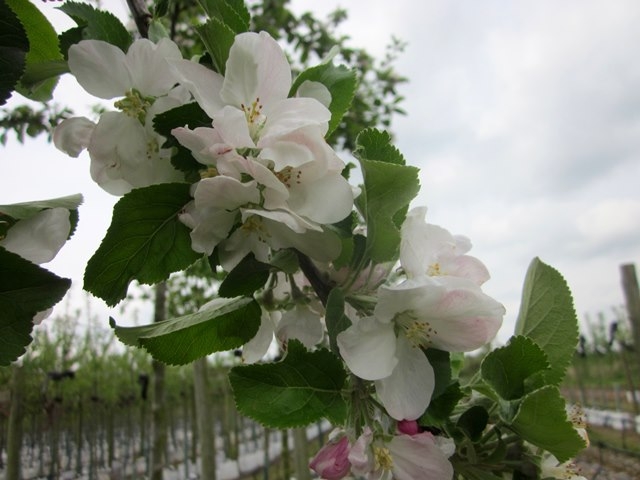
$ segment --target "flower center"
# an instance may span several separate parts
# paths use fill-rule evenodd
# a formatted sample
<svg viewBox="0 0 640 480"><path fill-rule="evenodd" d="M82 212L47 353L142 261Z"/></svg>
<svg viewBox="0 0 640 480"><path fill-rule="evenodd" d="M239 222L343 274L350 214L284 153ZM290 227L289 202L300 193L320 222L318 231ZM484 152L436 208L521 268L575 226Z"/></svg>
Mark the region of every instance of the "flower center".
<svg viewBox="0 0 640 480"><path fill-rule="evenodd" d="M279 172L273 172L276 176L287 188L291 188L292 184L300 184L301 182L302 172L299 170L295 170L290 167L286 167Z"/></svg>
<svg viewBox="0 0 640 480"><path fill-rule="evenodd" d="M442 275L440 264L436 262L436 263L429 265L427 272L427 275L432 276L438 276Z"/></svg>
<svg viewBox="0 0 640 480"><path fill-rule="evenodd" d="M262 112L263 106L260 102L260 98L258 97L248 106L242 103L240 106L245 115L248 124L250 136L254 142L256 142L266 121L266 116Z"/></svg>
<svg viewBox="0 0 640 480"><path fill-rule="evenodd" d="M381 447L373 446L375 471L381 468L384 470L391 470L393 467L393 460L391 456L390 452L386 447Z"/></svg>
<svg viewBox="0 0 640 480"><path fill-rule="evenodd" d="M145 122L147 111L154 101L149 97L144 97L141 93L136 90L132 89L125 94L125 97L115 102L114 106L130 117L138 119L143 125Z"/></svg>
<svg viewBox="0 0 640 480"><path fill-rule="evenodd" d="M266 238L270 237L270 235L265 229L260 217L253 215L244 222L240 228L246 235L255 234L257 238L260 242L266 243Z"/></svg>
<svg viewBox="0 0 640 480"><path fill-rule="evenodd" d="M403 330L408 341L414 347L421 347L426 348L431 344L432 338L438 332L426 321L420 320L410 311L406 311L396 315L394 320L399 327Z"/></svg>

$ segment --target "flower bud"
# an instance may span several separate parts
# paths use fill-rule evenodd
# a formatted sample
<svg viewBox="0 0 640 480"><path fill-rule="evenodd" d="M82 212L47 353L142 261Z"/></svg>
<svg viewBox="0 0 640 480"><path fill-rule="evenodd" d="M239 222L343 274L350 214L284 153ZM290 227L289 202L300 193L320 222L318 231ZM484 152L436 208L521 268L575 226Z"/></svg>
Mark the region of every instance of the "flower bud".
<svg viewBox="0 0 640 480"><path fill-rule="evenodd" d="M309 467L319 474L323 479L330 480L336 480L344 478L348 473L350 469L350 464L348 457L350 447L348 439L345 435L336 440L330 441L323 447L319 451L309 464Z"/></svg>

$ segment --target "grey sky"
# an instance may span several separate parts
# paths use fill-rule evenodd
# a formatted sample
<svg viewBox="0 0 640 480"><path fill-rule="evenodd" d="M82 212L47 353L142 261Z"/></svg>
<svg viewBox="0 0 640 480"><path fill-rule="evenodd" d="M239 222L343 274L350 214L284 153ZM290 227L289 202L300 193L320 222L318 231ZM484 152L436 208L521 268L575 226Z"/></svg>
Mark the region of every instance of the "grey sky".
<svg viewBox="0 0 640 480"><path fill-rule="evenodd" d="M294 9L329 12L338 4L347 9L350 17L341 30L352 37L352 46L363 46L381 55L392 33L409 44L398 63L398 70L411 81L403 90L408 116L397 118L393 128L399 147L410 163L421 167L422 191L414 203L429 206L428 220L470 237L474 245L472 252L487 264L493 276L485 289L508 307L507 320L499 337L504 340L511 334L519 303L520 290L529 261L535 256L559 269L573 290L579 317L622 304L618 264L640 261L640 63L636 57L640 42L640 3L634 0L490 1L403 0L366 2L293 0ZM86 198L77 235L49 268L81 283L82 265L97 246L110 218L110 206L116 200L90 184L87 158L70 159L46 144L29 142L24 148L12 142L2 155L1 203L83 192ZM62 103L83 101L71 79L66 79L56 98Z"/></svg>

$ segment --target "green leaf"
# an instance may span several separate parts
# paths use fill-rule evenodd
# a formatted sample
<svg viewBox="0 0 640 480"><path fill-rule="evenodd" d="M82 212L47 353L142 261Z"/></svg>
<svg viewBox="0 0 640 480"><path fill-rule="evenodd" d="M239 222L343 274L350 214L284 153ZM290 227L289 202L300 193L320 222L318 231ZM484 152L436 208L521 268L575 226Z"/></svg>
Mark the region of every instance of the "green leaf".
<svg viewBox="0 0 640 480"><path fill-rule="evenodd" d="M71 285L71 280L59 277L44 269L1 247L0 249L0 365L7 365L23 354L27 346L31 341L31 333L33 326L33 318L36 313L46 310L60 301Z"/></svg>
<svg viewBox="0 0 640 480"><path fill-rule="evenodd" d="M199 2L210 18L215 18L227 26L236 33L242 33L249 30L250 16L248 9L242 0L238 1L228 0L199 0Z"/></svg>
<svg viewBox="0 0 640 480"><path fill-rule="evenodd" d="M448 386L444 392L438 396L432 398L427 410L418 421L419 425L434 426L440 426L444 425L448 422L450 417L458 402L465 396L458 382L454 382Z"/></svg>
<svg viewBox="0 0 640 480"><path fill-rule="evenodd" d="M523 399L511 425L512 429L525 440L552 453L561 463L566 461L575 456L579 451L585 447L585 443L568 419L565 409L565 402L556 386L546 386L529 394Z"/></svg>
<svg viewBox="0 0 640 480"><path fill-rule="evenodd" d="M226 62L228 58L230 49L235 40L235 34L233 30L216 17L210 19L205 23L195 28L212 58L217 71L224 76L226 66Z"/></svg>
<svg viewBox="0 0 640 480"><path fill-rule="evenodd" d="M47 101L51 99L57 82L57 78L42 77L40 69L42 63L48 63L52 61L63 60L60 52L57 33L44 15L30 2L22 0L6 0L6 2L20 20L26 32L29 42L29 50L26 56L26 67L17 91L28 98L38 101Z"/></svg>
<svg viewBox="0 0 640 480"><path fill-rule="evenodd" d="M132 37L117 17L111 13L106 11L98 10L89 4L76 2L66 2L58 8L72 18L79 27L83 27L83 39L102 40L118 47L126 52L132 42Z"/></svg>
<svg viewBox="0 0 640 480"><path fill-rule="evenodd" d="M527 271L520 310L516 324L515 334L528 336L546 353L551 369L546 378L549 383L559 384L565 376L566 370L572 361L578 339L578 324L571 293L564 279L556 270L542 262L538 258L534 258Z"/></svg>
<svg viewBox="0 0 640 480"><path fill-rule="evenodd" d="M81 194L75 194L67 196L51 199L27 202L5 205L0 205L0 214L4 214L16 219L23 219L31 217L44 209L60 207L72 210L76 209L83 203L83 198Z"/></svg>
<svg viewBox="0 0 640 480"><path fill-rule="evenodd" d="M61 207L70 210L70 220L71 226L69 238L73 234L77 226L78 220L78 207L82 204L83 198L81 194L76 194L68 196L45 200L19 203L7 205L0 205L0 237L4 234L6 234L6 230L18 220L29 218L46 209Z"/></svg>
<svg viewBox="0 0 640 480"><path fill-rule="evenodd" d="M177 169L189 175L198 175L194 179L200 178L198 172L206 168L203 164L199 163L193 156L190 150L180 144L171 133L174 128L183 127L188 127L192 129L199 127L212 127L212 121L197 103L193 102L169 110L156 115L153 120L153 125L156 132L166 138L166 140L162 147L167 148L175 147L175 152L172 156L171 161L173 166Z"/></svg>
<svg viewBox="0 0 640 480"><path fill-rule="evenodd" d="M9 7L5 2L0 2L0 105L4 105L6 101L11 95L22 75L25 67L26 55L29 49L29 42L27 34L18 17Z"/></svg>
<svg viewBox="0 0 640 480"><path fill-rule="evenodd" d="M482 379L489 384L502 399L509 400L514 400L522 397L540 385L531 385L532 378L548 371L549 365L544 351L529 338L523 336L511 337L509 344L505 346L491 351L483 360L481 366Z"/></svg>
<svg viewBox="0 0 640 480"><path fill-rule="evenodd" d="M367 223L367 237L366 254L375 262L381 263L396 260L400 242L400 225L404 219L408 206L419 190L418 168L404 165L402 157L389 143L390 139L388 133L369 129L358 135L356 154L360 161L364 182L364 190L360 197L360 207Z"/></svg>
<svg viewBox="0 0 640 480"><path fill-rule="evenodd" d="M291 95L295 94L302 83L306 81L312 81L321 83L328 89L331 94L331 101L329 108L331 115L328 131L326 135L328 137L339 125L342 119L349 109L357 88L357 78L355 72L342 65L338 67L331 63L323 63L303 71L295 80L291 88Z"/></svg>
<svg viewBox="0 0 640 480"><path fill-rule="evenodd" d="M459 418L455 425L473 442L477 442L481 437L487 425L489 417L489 413L483 406L475 405L466 410Z"/></svg>
<svg viewBox="0 0 640 480"><path fill-rule="evenodd" d="M339 354L339 349L336 342L337 335L351 326L351 322L344 312L345 302L344 293L339 288L335 288L330 291L328 296L326 308L325 319L330 346L331 349L334 353Z"/></svg>
<svg viewBox="0 0 640 480"><path fill-rule="evenodd" d="M261 308L254 299L244 297L229 299L219 299L214 306L196 313L143 326L129 327L117 327L113 318L109 321L118 338L125 344L144 348L156 359L171 365L184 365L212 353L238 348L255 336L260 324Z"/></svg>
<svg viewBox="0 0 640 480"><path fill-rule="evenodd" d="M263 287L268 279L271 269L271 265L263 263L255 259L254 254L249 254L226 276L219 288L219 296L226 297L250 296L257 290Z"/></svg>
<svg viewBox="0 0 640 480"><path fill-rule="evenodd" d="M437 397L445 391L450 384L452 380L450 356L449 352L444 351L433 348L427 348L425 353L434 371L435 379L435 386L432 395L433 397Z"/></svg>
<svg viewBox="0 0 640 480"><path fill-rule="evenodd" d="M154 17L161 17L167 14L169 6L170 0L155 0L154 2L153 13Z"/></svg>
<svg viewBox="0 0 640 480"><path fill-rule="evenodd" d="M118 201L114 208L112 222L100 246L88 263L85 271L84 288L105 301L109 305L115 305L126 296L128 285L133 280L148 284L153 284L167 279L170 273L184 269L202 256L191 249L190 230L178 219L178 215L191 199L189 184L172 183L156 185L133 190Z"/></svg>
<svg viewBox="0 0 640 480"><path fill-rule="evenodd" d="M322 349L309 353L301 343L295 340L289 340L287 354L281 362L269 364L259 364L234 367L229 376L238 410L243 414L267 426L277 428L291 428L305 425L326 417L334 424L342 424L346 416L346 404L342 396L342 390L346 377L346 373L339 358L328 350Z"/></svg>
<svg viewBox="0 0 640 480"><path fill-rule="evenodd" d="M362 131L357 138L357 145L355 153L357 157L372 160L376 160L399 165L406 165L404 157L392 143L391 135L387 132L371 128Z"/></svg>

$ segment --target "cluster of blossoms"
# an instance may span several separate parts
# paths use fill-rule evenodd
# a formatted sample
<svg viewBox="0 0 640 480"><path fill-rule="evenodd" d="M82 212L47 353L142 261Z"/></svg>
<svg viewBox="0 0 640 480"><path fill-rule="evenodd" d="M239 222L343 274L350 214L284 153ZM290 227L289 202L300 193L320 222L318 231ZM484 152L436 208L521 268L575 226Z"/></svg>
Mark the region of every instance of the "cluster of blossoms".
<svg viewBox="0 0 640 480"><path fill-rule="evenodd" d="M343 176L344 163L325 140L331 115L331 93L323 84L307 81L292 93L292 73L285 54L274 39L264 32L237 34L222 75L194 61L183 59L176 45L166 38L155 44L145 39L134 42L126 53L105 42L87 39L69 48L69 69L86 91L102 99L116 99L117 111L104 112L97 123L81 116L64 120L54 132L55 146L73 156L89 150L92 177L105 191L117 195L158 183L186 182L185 174L171 164L172 148L165 148L167 139L154 130L153 119L159 114L194 101L210 119L211 126L173 128L171 134L201 166L198 180L191 184L191 198L178 217L189 228L193 251L209 256L216 252L220 265L229 273L249 254L267 264L279 250L294 249L315 262L315 266L346 292L346 316L351 324L336 336L337 349L352 376L352 385L366 385L368 399L353 407L346 428L337 432L309 465L325 479L338 479L350 475L370 479L446 479L454 476L450 457L455 453L454 441L421 429L417 422L429 406L435 387L435 373L424 351L432 348L447 352L470 352L492 341L501 325L505 307L481 291L490 274L481 261L470 255L471 241L425 221L426 209L420 206L408 212L401 228L400 268L390 276L388 266L373 265L343 284L344 272L334 271L331 263L340 253L342 242L331 226L351 215L357 193ZM279 275L266 287L272 298L275 290L287 284L289 292L282 297L290 302L263 302L262 323L255 337L243 347L244 363L257 362L264 356L275 337L283 347L294 337L310 349L325 343L324 306L317 298L298 289L306 279ZM204 308L215 308L215 301Z"/></svg>

